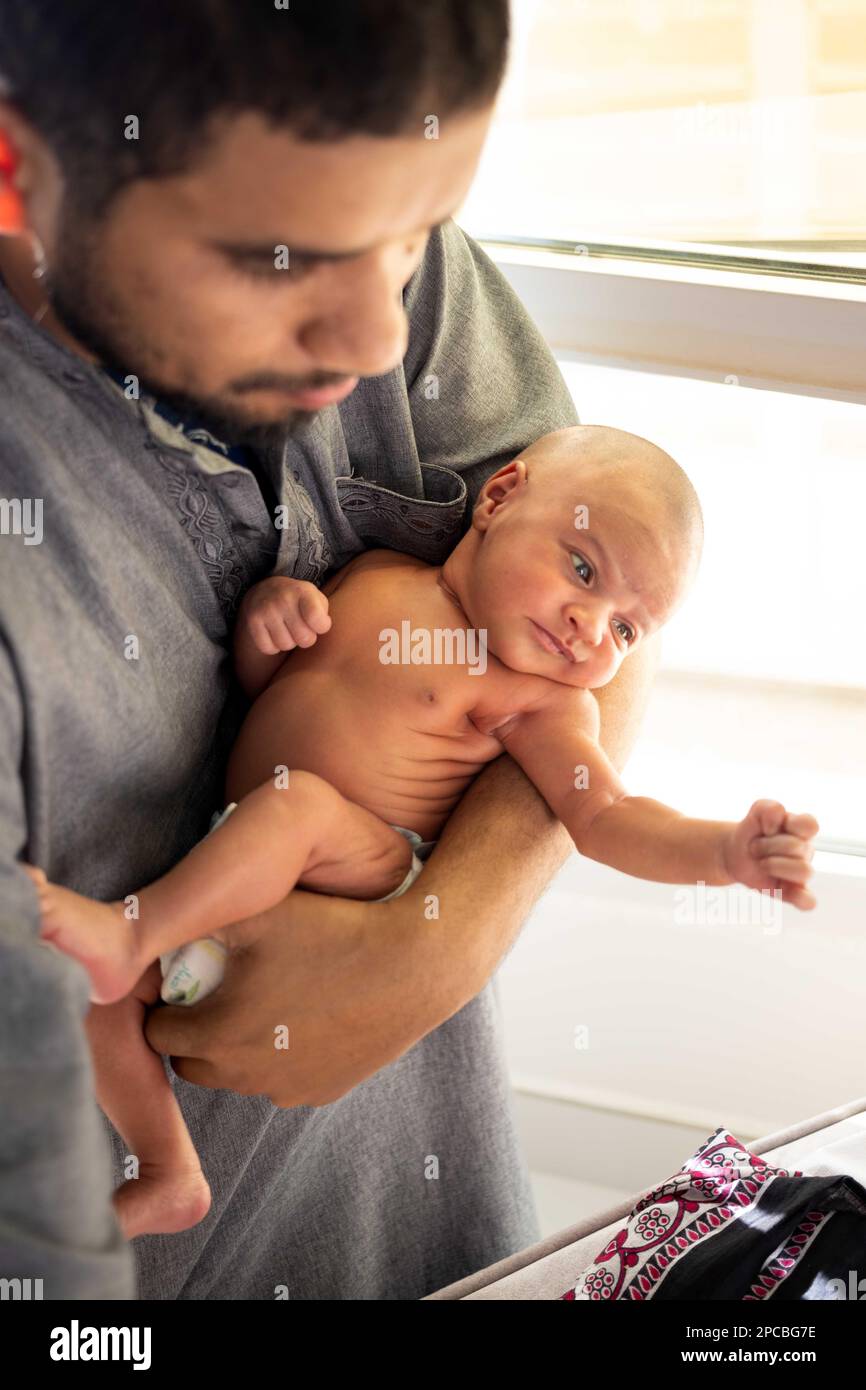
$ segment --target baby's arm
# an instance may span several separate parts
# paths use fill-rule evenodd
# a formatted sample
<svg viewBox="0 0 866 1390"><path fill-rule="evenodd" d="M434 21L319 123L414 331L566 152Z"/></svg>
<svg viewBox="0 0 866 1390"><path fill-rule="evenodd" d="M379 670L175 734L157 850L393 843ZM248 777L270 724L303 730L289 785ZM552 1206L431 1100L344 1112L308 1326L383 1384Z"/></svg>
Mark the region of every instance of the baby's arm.
<svg viewBox="0 0 866 1390"><path fill-rule="evenodd" d="M754 889L781 889L783 900L803 909L814 907L815 899L804 887L811 874L811 839L819 828L812 816L789 814L778 802L757 801L741 823L689 818L658 801L629 795L597 740L599 728L598 706L591 692L561 686L533 708L514 716L494 731L512 757L518 762L570 833L580 853L625 873L656 882L725 885L740 882Z"/></svg>
<svg viewBox="0 0 866 1390"><path fill-rule="evenodd" d="M288 652L296 647L309 647L331 627L327 596L312 583L285 576L273 576L251 587L240 605L234 635L234 661L238 680L247 695L253 700L264 690L283 663Z"/></svg>

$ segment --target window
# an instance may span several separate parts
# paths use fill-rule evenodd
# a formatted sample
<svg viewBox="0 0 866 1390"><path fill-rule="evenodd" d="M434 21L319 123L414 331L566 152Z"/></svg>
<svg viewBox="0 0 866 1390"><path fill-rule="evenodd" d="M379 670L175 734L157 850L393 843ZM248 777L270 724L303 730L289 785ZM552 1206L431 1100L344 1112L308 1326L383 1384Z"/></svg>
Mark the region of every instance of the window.
<svg viewBox="0 0 866 1390"><path fill-rule="evenodd" d="M459 219L499 263L555 350L584 422L611 424L655 440L681 462L697 488L705 512L706 540L701 573L692 595L664 632L663 664L642 735L626 774L629 787L696 815L740 819L754 796L774 796L818 816L821 847L855 858L866 853L866 820L861 793L866 771L866 582L862 563L866 491L866 264L866 181L857 175L866 155L866 28L859 0L539 0L514 0L514 40L509 71L478 178Z"/></svg>
<svg viewBox="0 0 866 1390"><path fill-rule="evenodd" d="M526 1108L525 1134L534 1168L632 1191L668 1170L655 1145L669 1143L672 1166L682 1161L688 1128L699 1140L722 1123L747 1140L859 1094L866 898L866 561L866 71L866 11L855 0L512 0L516 34L511 69L476 183L458 219L496 261L552 346L584 422L614 425L657 441L685 467L702 500L706 533L701 572L691 596L663 632L662 665L624 781L632 793L657 798L691 815L739 821L756 797L773 797L818 817L814 914L785 909L783 929L766 932L748 924L747 889L727 888L723 921L677 923L677 886L639 881L574 855L501 970L511 1073ZM575 1142L547 1143L564 1114Z"/></svg>
<svg viewBox="0 0 866 1390"><path fill-rule="evenodd" d="M863 549L866 520L866 409L849 403L756 390L742 386L601 367L560 359L583 422L611 424L649 438L672 454L692 478L704 510L705 540L701 569L692 593L663 632L663 663L626 781L633 793L656 797L691 815L740 820L756 796L776 797L795 810L809 810L821 824L820 844L866 853L866 658Z"/></svg>
<svg viewBox="0 0 866 1390"><path fill-rule="evenodd" d="M861 175L866 154L866 26L861 0L630 0L513 0L513 43L508 77L501 94L495 126L461 221L473 235L549 243L590 255L609 253L613 247L783 270L796 263L825 275L866 282L866 182Z"/></svg>

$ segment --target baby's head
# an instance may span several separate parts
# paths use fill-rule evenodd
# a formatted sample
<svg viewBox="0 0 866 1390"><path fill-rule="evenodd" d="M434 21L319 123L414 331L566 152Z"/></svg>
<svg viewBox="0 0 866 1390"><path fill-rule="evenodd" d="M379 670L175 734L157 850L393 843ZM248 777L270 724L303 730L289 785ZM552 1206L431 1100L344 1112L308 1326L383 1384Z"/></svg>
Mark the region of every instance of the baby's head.
<svg viewBox="0 0 866 1390"><path fill-rule="evenodd" d="M700 559L703 531L701 507L689 479L669 455L645 439L614 428L586 425L561 430L544 436L487 480L478 497L470 529L443 567L443 580L458 596L474 628L486 629L488 649L512 669L541 675L571 685L593 689L610 682L626 655L664 625L686 595Z"/></svg>

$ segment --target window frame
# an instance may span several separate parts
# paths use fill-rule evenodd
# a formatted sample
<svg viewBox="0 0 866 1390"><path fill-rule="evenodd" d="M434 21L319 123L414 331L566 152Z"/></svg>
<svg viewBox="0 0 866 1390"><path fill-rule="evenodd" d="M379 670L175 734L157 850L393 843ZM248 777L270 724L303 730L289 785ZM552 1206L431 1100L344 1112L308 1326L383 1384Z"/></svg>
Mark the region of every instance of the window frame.
<svg viewBox="0 0 866 1390"><path fill-rule="evenodd" d="M572 253L488 238L475 238L509 281L554 352L571 360L828 398L866 405L866 285L793 275L770 274L683 264L675 261L632 259L613 248L601 255L578 243Z"/></svg>

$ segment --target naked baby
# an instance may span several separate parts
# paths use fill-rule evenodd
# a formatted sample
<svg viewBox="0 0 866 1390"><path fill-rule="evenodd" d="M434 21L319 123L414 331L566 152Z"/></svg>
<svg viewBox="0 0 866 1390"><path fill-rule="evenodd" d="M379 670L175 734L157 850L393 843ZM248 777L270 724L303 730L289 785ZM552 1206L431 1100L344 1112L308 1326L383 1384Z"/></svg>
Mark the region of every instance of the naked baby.
<svg viewBox="0 0 866 1390"><path fill-rule="evenodd" d="M193 953L212 952L216 982L222 966L219 932L274 907L296 886L375 901L403 893L422 867L414 849L434 841L470 781L505 750L517 761L571 835L580 853L637 877L666 883L744 884L805 910L816 904L808 888L816 820L770 801L756 801L740 823L691 819L652 799L630 796L599 744L599 707L592 692L610 681L626 657L664 625L686 594L698 564L702 534L700 505L685 474L663 450L633 435L601 426L578 426L545 436L490 478L481 490L469 530L440 568L389 550L365 551L332 577L323 589L279 575L254 586L240 608L235 637L236 675L254 702L234 748L227 773L227 809L216 828L167 874L118 903L97 903L47 881L38 869L29 870L39 890L43 938L75 957L89 971L94 1002L124 1006L90 1012L98 1099L140 1163L140 1174L115 1193L116 1212L126 1235L180 1230L203 1218L210 1192L158 1056L148 1047L130 991L150 964L162 956L168 998L201 998L209 984ZM473 633L474 661L418 660L393 634Z"/></svg>

